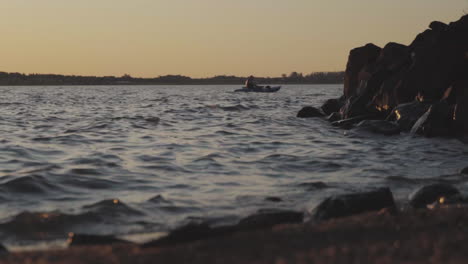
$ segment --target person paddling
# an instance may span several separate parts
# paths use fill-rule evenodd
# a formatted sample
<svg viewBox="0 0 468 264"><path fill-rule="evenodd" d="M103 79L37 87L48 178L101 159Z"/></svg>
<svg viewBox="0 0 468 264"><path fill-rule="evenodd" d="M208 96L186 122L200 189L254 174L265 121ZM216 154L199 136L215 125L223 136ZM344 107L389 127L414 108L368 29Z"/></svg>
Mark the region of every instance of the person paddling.
<svg viewBox="0 0 468 264"><path fill-rule="evenodd" d="M252 76L249 76L245 83L245 87L248 89L255 89L257 86L257 84L256 84L254 76L250 75Z"/></svg>

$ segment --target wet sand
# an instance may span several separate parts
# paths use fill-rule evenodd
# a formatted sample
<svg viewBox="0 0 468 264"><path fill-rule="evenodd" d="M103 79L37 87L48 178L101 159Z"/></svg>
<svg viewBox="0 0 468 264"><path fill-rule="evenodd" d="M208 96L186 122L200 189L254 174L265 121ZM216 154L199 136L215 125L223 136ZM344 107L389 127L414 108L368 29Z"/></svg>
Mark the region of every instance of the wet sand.
<svg viewBox="0 0 468 264"><path fill-rule="evenodd" d="M142 248L126 245L73 247L65 250L55 250L4 254L0 258L0 263L129 263L133 264L162 263L273 263L281 264L290 263L468 263L468 208L453 206L431 210L421 210L392 214L386 210L333 220L321 223L307 223L295 225L281 225L268 229L236 233L222 237L209 239L163 248Z"/></svg>

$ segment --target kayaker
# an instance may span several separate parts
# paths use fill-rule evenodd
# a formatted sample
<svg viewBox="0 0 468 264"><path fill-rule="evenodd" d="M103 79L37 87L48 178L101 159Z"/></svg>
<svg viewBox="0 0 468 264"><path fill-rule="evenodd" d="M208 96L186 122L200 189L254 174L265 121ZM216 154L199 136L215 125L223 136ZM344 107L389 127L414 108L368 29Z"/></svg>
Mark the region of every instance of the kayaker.
<svg viewBox="0 0 468 264"><path fill-rule="evenodd" d="M253 89L257 87L257 84L255 83L254 76L250 75L252 76L249 76L245 83L245 87L249 89Z"/></svg>

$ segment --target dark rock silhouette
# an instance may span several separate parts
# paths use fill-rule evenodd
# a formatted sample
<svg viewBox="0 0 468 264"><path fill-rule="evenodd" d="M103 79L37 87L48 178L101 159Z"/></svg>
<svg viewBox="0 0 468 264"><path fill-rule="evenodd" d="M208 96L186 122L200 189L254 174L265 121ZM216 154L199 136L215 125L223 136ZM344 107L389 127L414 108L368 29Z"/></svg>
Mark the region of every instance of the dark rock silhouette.
<svg viewBox="0 0 468 264"><path fill-rule="evenodd" d="M339 112L343 105L343 99L341 98L337 98L339 99L329 99L321 106L321 110L326 114L324 115L329 115L335 112Z"/></svg>
<svg viewBox="0 0 468 264"><path fill-rule="evenodd" d="M459 172L462 174L464 174L468 175L468 167L464 168Z"/></svg>
<svg viewBox="0 0 468 264"><path fill-rule="evenodd" d="M453 111L451 111L450 107L446 101L441 101L441 102L434 104L429 108L425 114L423 114L415 124L411 130L412 135L416 133L422 134L428 137L439 136L450 136L454 132L451 127L451 118Z"/></svg>
<svg viewBox="0 0 468 264"><path fill-rule="evenodd" d="M464 15L461 19L448 25L438 21L430 23L429 28L418 35L409 46L391 42L381 48L371 44L356 48L350 51L344 78L343 105L340 109L341 118L346 121L336 121L337 115L330 119L334 125L346 128L352 127L355 118L362 120L366 119L394 121L399 125L402 131L410 131L427 136L462 136L468 134L468 15ZM336 101L327 102L322 108L328 116L334 109Z"/></svg>
<svg viewBox="0 0 468 264"><path fill-rule="evenodd" d="M318 205L314 210L314 220L326 220L334 218L343 217L370 211L377 211L386 208L396 209L392 193L389 188L382 188L377 190L369 192L350 194L340 195L328 198Z"/></svg>
<svg viewBox="0 0 468 264"><path fill-rule="evenodd" d="M360 116L357 116L352 118L344 119L338 121L332 122L333 127L334 126L341 127L345 129L349 129L353 127L356 124L362 121L367 119L371 119L373 117L370 115L364 115Z"/></svg>
<svg viewBox="0 0 468 264"><path fill-rule="evenodd" d="M2 244L0 244L0 255L6 254L9 253L8 249Z"/></svg>
<svg viewBox="0 0 468 264"><path fill-rule="evenodd" d="M378 134L387 135L387 136L399 134L401 131L399 125L395 123L389 121L381 120L365 120L358 123L356 127L360 130L362 130Z"/></svg>
<svg viewBox="0 0 468 264"><path fill-rule="evenodd" d="M366 79L368 77L364 70L364 67L373 64L379 55L381 48L373 44L370 43L365 46L353 49L350 53L348 58L348 62L346 68L344 82L344 94L345 98L349 98L355 94L361 81Z"/></svg>
<svg viewBox="0 0 468 264"><path fill-rule="evenodd" d="M322 117L325 115L320 110L314 107L308 106L307 106L303 108L298 112L297 117L302 118L320 117Z"/></svg>
<svg viewBox="0 0 468 264"><path fill-rule="evenodd" d="M331 122L333 122L341 120L341 118L342 118L340 113L339 112L335 112L326 117L327 120Z"/></svg>
<svg viewBox="0 0 468 264"><path fill-rule="evenodd" d="M410 201L409 204L415 208L424 208L428 205L438 201L442 198L444 202L451 200L457 200L460 196L460 192L456 188L451 185L447 184L434 184L425 186L417 190L409 196Z"/></svg>
<svg viewBox="0 0 468 264"><path fill-rule="evenodd" d="M273 211L267 210L269 211L261 211L258 213L247 217L243 219L239 222L237 226L242 229L253 229L269 227L279 224L292 223L301 223L303 220L303 212L287 211L279 211L275 210Z"/></svg>
<svg viewBox="0 0 468 264"><path fill-rule="evenodd" d="M392 112L388 117L387 120L391 121L395 121L400 127L402 131L410 131L411 129L421 116L427 111L430 106L429 104L425 104L415 100L415 101L408 103L401 104L394 108Z"/></svg>

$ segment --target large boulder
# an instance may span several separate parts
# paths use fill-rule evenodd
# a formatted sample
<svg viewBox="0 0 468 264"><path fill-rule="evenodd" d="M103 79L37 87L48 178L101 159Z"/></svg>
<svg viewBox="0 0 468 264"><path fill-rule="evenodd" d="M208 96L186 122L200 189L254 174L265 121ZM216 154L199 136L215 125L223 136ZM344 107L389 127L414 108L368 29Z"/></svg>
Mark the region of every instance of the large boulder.
<svg viewBox="0 0 468 264"><path fill-rule="evenodd" d="M389 121L395 121L400 127L402 131L410 131L416 122L428 109L430 105L415 100L415 101L409 103L401 104L394 108L392 112L387 119Z"/></svg>
<svg viewBox="0 0 468 264"><path fill-rule="evenodd" d="M314 209L314 220L325 220L353 215L371 211L377 211L386 208L390 208L395 209L395 205L392 193L389 188L382 188L374 191L359 193L334 196L326 199Z"/></svg>
<svg viewBox="0 0 468 264"><path fill-rule="evenodd" d="M240 230L265 228L280 224L301 223L303 220L304 215L302 212L279 210L262 210L257 213L240 220L237 226Z"/></svg>
<svg viewBox="0 0 468 264"><path fill-rule="evenodd" d="M375 107L379 110L388 114L397 104L408 101L408 97L397 97L396 89L399 85L400 81L405 75L411 63L409 47L398 43L389 42L382 50L376 63L376 72L380 72L383 76L378 81L373 84L372 91L374 96L372 100Z"/></svg>
<svg viewBox="0 0 468 264"><path fill-rule="evenodd" d="M454 109L453 120L456 131L458 135L464 135L468 134L468 80L465 80L457 82L452 86L456 94L456 104Z"/></svg>
<svg viewBox="0 0 468 264"><path fill-rule="evenodd" d="M411 130L411 134L420 134L426 136L426 137L451 136L454 134L452 118L453 114L453 111L445 100L441 102L431 105L425 114L422 115L414 125Z"/></svg>
<svg viewBox="0 0 468 264"><path fill-rule="evenodd" d="M356 124L364 120L372 118L372 116L368 115L363 115L361 116L354 117L352 118L344 119L332 122L332 126L340 127L345 129L349 129L353 127Z"/></svg>
<svg viewBox="0 0 468 264"><path fill-rule="evenodd" d="M382 120L364 120L357 124L357 126L356 126L358 130L365 131L373 133L385 135L387 136L400 134L401 131L399 125L393 122Z"/></svg>
<svg viewBox="0 0 468 264"><path fill-rule="evenodd" d="M360 78L360 74L364 67L367 65L374 63L379 55L381 48L373 44L370 43L362 47L356 48L350 51L346 68L344 82L344 94L345 98L349 98L353 95L355 95L357 89L361 81Z"/></svg>
<svg viewBox="0 0 468 264"><path fill-rule="evenodd" d="M398 92L407 94L407 96L414 96L418 94L424 101L433 102L437 102L452 83L466 75L466 71L463 70L464 66L465 54L468 48L468 37L467 30L468 26L467 17L465 15L462 19L445 27L436 22L431 24L434 29L425 31L419 35L410 46L412 54L412 64L406 75L398 88Z"/></svg>
<svg viewBox="0 0 468 264"><path fill-rule="evenodd" d="M343 102L342 98L339 98L335 99L329 99L321 106L321 110L326 114L324 115L329 115L335 112L339 112L344 103Z"/></svg>
<svg viewBox="0 0 468 264"><path fill-rule="evenodd" d="M411 194L409 198L410 202L408 203L415 208L424 208L428 205L432 204L435 202L446 203L446 201L452 201L460 199L460 192L456 188L451 185L447 184L437 183L438 184L433 184L421 187Z"/></svg>
<svg viewBox="0 0 468 264"><path fill-rule="evenodd" d="M314 107L310 106L306 106L299 111L297 115L298 118L306 118L319 117L323 117L324 115L325 114L318 109Z"/></svg>

